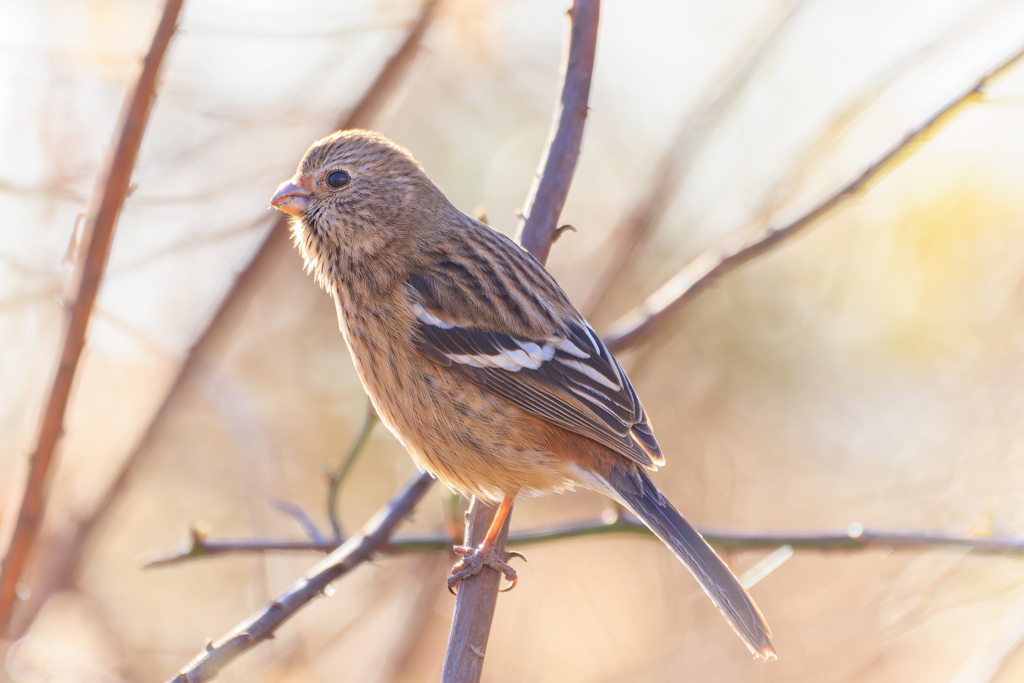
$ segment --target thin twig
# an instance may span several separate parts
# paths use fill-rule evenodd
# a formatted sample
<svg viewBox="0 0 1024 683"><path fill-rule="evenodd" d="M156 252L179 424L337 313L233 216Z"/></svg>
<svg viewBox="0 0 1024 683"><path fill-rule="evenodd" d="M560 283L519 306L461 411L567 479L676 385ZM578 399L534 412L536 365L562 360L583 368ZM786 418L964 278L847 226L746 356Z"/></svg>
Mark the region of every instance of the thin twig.
<svg viewBox="0 0 1024 683"><path fill-rule="evenodd" d="M214 679L225 666L260 642L272 638L277 628L326 589L332 582L372 557L387 541L397 524L404 519L427 491L433 480L425 473L414 477L397 496L381 509L362 531L333 552L279 597L250 619L240 624L223 637L207 644L203 652L171 679L171 683L201 683Z"/></svg>
<svg viewBox="0 0 1024 683"><path fill-rule="evenodd" d="M526 201L516 236L517 242L542 264L546 262L552 244L559 234L558 221L566 200L578 160L588 107L590 89L595 57L601 0L575 0L568 12L568 38L562 70L563 83L548 141ZM485 571L460 584L442 676L442 683L475 683L479 681L501 578L497 571ZM475 548L482 540L497 508L475 498L467 515L466 544ZM511 518L509 511L496 546L499 557L503 554Z"/></svg>
<svg viewBox="0 0 1024 683"><path fill-rule="evenodd" d="M330 476L327 500L327 510L335 540L340 543L343 538L343 534L338 507L338 500L341 484L345 481L359 455L365 448L378 421L378 417L371 402L367 399L367 405L362 423L359 430L353 439L337 470Z"/></svg>
<svg viewBox="0 0 1024 683"><path fill-rule="evenodd" d="M115 226L128 191L137 156L155 97L158 73L172 37L175 33L183 0L166 0L146 55L126 94L115 135L114 152L107 157L90 200L83 238L85 244L84 257L78 260L67 293L68 308L59 363L47 398L39 418L19 513L0 571L0 639L7 638L16 599L16 587L36 541L46 508L45 489L54 454L63 433L65 416L75 374L85 344L88 325L110 252Z"/></svg>
<svg viewBox="0 0 1024 683"><path fill-rule="evenodd" d="M740 52L726 66L722 74L713 78L707 92L698 99L696 106L688 111L671 144L654 166L654 170L639 197L613 228L609 237L609 260L594 279L586 302L581 308L585 315L600 309L613 285L626 266L662 220L674 197L692 170L701 150L713 131L745 88L807 0L797 0L781 10L773 6L769 16L759 24L753 41L743 41Z"/></svg>
<svg viewBox="0 0 1024 683"><path fill-rule="evenodd" d="M861 551L869 549L902 550L953 549L969 549L972 553L984 555L1024 556L1024 536L978 536L932 531L907 531L864 529L858 524L851 524L846 531L790 533L780 532L742 532L699 528L701 534L710 544L723 551L770 550L786 545L801 551ZM194 559L243 554L260 554L268 552L330 552L337 547L333 543L286 540L240 539L209 540L203 533L192 529L190 544L180 551L145 562L145 568L154 568L186 562ZM595 520L549 527L510 534L507 541L508 547L520 547L586 537L616 534L629 534L655 538L652 532L642 523L627 514L613 521ZM428 552L448 552L451 548L451 539L444 535L392 539L380 549L382 553L393 554Z"/></svg>
<svg viewBox="0 0 1024 683"><path fill-rule="evenodd" d="M278 217L260 248L237 277L209 323L190 349L161 405L154 414L142 437L91 510L74 523L73 528L53 539L52 552L47 552L38 565L45 568L48 574L40 585L33 586L31 597L24 610L19 610L17 633L25 631L49 595L72 582L86 543L123 493L142 454L148 451L156 435L156 427L168 412L189 378L213 364L233 337L252 299L278 261L289 256L292 249L286 217ZM367 126L401 83L418 52L419 46L440 7L440 0L426 0L416 21L409 29L401 45L385 64L356 107L338 119L335 125L340 129Z"/></svg>
<svg viewBox="0 0 1024 683"><path fill-rule="evenodd" d="M1024 56L1024 46L978 78L970 87L911 130L860 173L795 220L780 226L755 224L730 235L721 243L702 253L647 299L643 304L615 324L603 340L613 352L636 345L655 328L679 310L698 293L724 274L768 251L828 213L846 199L866 190L871 182L912 154L915 145L949 121L963 107L982 98L986 84L1010 69Z"/></svg>
<svg viewBox="0 0 1024 683"><path fill-rule="evenodd" d="M284 501L277 500L270 502L275 508L293 518L306 534L309 539L317 543L328 543L328 539L300 506ZM340 545L340 542L335 539L334 546Z"/></svg>

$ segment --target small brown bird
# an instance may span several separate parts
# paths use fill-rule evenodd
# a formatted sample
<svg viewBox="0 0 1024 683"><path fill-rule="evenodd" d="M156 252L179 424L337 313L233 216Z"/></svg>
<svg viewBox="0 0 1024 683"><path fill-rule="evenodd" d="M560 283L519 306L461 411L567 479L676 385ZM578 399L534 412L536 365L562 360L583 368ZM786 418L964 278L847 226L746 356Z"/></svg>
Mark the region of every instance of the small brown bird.
<svg viewBox="0 0 1024 683"><path fill-rule="evenodd" d="M455 490L501 504L482 546L455 549L464 558L451 570L450 588L490 565L514 584L517 574L495 550L496 537L516 496L563 491L580 484L616 499L640 519L681 559L754 654L766 659L775 655L768 626L747 593L702 537L659 492L647 474L665 461L639 400L623 369L542 265L511 240L456 209L406 150L373 132L355 130L336 133L311 145L294 176L278 188L271 205L295 217L291 230L309 271L334 299L342 331L363 384L381 420L405 446L418 465Z"/></svg>

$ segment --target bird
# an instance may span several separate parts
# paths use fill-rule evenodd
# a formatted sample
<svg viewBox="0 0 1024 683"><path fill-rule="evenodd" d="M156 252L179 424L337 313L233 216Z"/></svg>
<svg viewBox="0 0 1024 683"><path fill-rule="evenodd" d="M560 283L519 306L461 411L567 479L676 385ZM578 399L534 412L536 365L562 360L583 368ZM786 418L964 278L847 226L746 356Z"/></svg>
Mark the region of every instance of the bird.
<svg viewBox="0 0 1024 683"><path fill-rule="evenodd" d="M771 632L758 608L725 563L655 486L648 473L665 463L662 451L639 399L623 368L546 269L516 242L455 208L407 150L371 130L346 130L315 141L302 158L294 175L277 188L270 205L290 215L291 234L308 271L334 300L342 332L363 385L381 421L405 447L418 466L455 491L496 504L498 510L480 547L455 547L461 558L448 579L449 591L488 566L502 573L513 587L518 575L496 549L497 536L515 498L585 487L615 499L649 527L688 568L755 657L775 658Z"/></svg>

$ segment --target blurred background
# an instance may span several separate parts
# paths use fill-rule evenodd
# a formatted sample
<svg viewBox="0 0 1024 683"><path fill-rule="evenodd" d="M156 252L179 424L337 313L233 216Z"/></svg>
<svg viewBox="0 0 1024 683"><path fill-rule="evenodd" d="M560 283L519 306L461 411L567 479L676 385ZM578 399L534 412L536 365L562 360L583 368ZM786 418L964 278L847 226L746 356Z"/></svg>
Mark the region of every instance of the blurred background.
<svg viewBox="0 0 1024 683"><path fill-rule="evenodd" d="M413 0L352 0L343 3L187 1L120 223L77 380L37 558L26 577L3 674L15 681L162 681L319 560L316 554L213 558L143 571L144 558L180 547L191 524L202 524L215 537L304 537L271 503L292 502L326 529L324 467L335 467L363 418L365 400L328 298L303 271L298 253L285 246L263 259L256 283L238 293L232 315L217 317L200 362L183 363L277 217L265 207L309 145L357 103L421 12ZM1024 67L1009 72L881 179L801 235L723 279L622 359L655 426L669 462L655 477L659 486L698 526L741 531L842 531L854 522L870 528L1004 535L1024 525ZM579 167L562 221L577 227L554 246L548 268L602 332L700 253L747 224L790 220L834 189L1024 42L1024 2L1007 0L765 1L684 2L607 0L603 5L590 112ZM1010 681L1024 678L1024 558L974 556L959 550L795 554L750 591L774 630L779 661L755 662L681 564L657 540L606 535L527 548L517 589L500 597L484 670L484 681ZM132 66L149 39L158 5L143 0L2 0L0 40L0 537L9 533L39 408L55 367L74 230L110 140ZM546 0L446 0L430 25L414 62L371 125L411 150L456 205L511 235L544 143L559 85L565 4ZM442 584L453 557L424 553L365 564L222 674L222 681L437 681L454 603ZM396 440L379 426L340 495L343 526L355 531L402 485L414 467ZM597 517L608 507L600 495L579 492L517 503L513 530ZM633 245L622 223L660 181L668 190L659 220ZM439 532L443 499L435 486L398 534ZM742 573L768 554L750 551L726 557Z"/></svg>

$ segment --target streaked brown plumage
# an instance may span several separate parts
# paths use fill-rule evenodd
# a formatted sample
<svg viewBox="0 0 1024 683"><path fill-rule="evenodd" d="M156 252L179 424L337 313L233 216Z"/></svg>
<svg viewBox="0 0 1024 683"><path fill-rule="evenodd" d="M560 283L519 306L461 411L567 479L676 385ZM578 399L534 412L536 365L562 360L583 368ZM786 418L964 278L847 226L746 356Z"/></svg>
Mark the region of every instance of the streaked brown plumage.
<svg viewBox="0 0 1024 683"><path fill-rule="evenodd" d="M578 484L616 498L637 515L684 561L754 653L766 658L774 655L769 631L756 607L725 565L657 490L644 470L663 464L662 453L639 401L624 372L543 267L515 243L454 208L409 153L378 134L348 130L316 142L305 155L295 176L279 188L272 205L295 216L292 231L309 269L335 301L342 330L363 383L382 421L404 444L418 465L458 491L503 503L485 543L478 549L460 549L465 558L453 571L452 585L490 564L515 582L515 572L495 554L492 541L514 497L569 489Z"/></svg>

